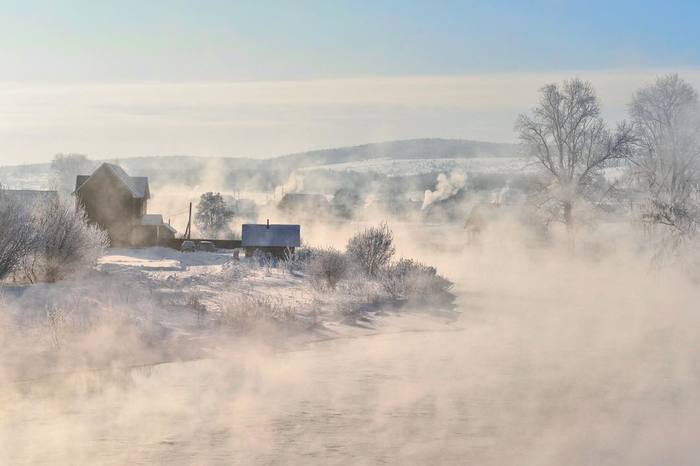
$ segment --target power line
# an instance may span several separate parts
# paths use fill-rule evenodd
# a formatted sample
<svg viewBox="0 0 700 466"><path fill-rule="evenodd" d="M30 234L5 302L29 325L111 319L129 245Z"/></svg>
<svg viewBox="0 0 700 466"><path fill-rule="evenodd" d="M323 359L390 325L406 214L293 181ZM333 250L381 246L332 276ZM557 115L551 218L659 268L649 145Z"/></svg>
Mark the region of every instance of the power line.
<svg viewBox="0 0 700 466"><path fill-rule="evenodd" d="M175 213L169 214L163 214L163 217L174 217L182 215L188 213L188 209L184 209L184 210Z"/></svg>

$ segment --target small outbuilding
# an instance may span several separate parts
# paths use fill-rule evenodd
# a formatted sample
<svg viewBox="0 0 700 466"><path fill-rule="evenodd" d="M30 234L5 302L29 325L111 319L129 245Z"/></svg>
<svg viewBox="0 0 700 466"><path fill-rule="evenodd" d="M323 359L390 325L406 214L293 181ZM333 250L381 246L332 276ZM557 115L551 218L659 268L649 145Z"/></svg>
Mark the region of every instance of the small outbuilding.
<svg viewBox="0 0 700 466"><path fill-rule="evenodd" d="M161 214L146 214L141 219L140 224L135 226L131 233L131 239L130 243L135 246L147 246L166 243L175 238L176 230L170 225L164 222Z"/></svg>
<svg viewBox="0 0 700 466"><path fill-rule="evenodd" d="M245 249L246 257L250 257L258 251L277 258L284 258L288 251L293 253L296 247L300 247L300 225L291 224L268 224L242 224L242 238L241 245Z"/></svg>

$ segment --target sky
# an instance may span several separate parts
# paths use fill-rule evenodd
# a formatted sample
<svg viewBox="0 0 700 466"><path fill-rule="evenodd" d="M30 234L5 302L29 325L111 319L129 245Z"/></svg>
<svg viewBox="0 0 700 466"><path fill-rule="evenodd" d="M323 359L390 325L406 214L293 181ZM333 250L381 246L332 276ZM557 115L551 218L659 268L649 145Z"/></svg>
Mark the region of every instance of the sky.
<svg viewBox="0 0 700 466"><path fill-rule="evenodd" d="M305 150L403 138L442 137L514 142L513 122L517 114L534 106L541 85L574 76L590 79L599 91L606 116L613 120L624 118L626 105L635 88L666 72L677 72L700 88L700 1L569 1L565 0L495 1L208 1L162 0L138 1L0 1L0 165L47 161L56 153L79 152L96 158L178 154L264 157Z"/></svg>

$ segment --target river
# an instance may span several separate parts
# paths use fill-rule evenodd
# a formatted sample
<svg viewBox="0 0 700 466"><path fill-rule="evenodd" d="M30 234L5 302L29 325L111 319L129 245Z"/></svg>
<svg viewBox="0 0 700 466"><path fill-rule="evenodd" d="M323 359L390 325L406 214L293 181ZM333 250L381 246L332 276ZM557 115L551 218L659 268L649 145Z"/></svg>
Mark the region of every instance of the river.
<svg viewBox="0 0 700 466"><path fill-rule="evenodd" d="M698 464L693 431L698 419L698 375L679 365L688 362L668 329L654 332L648 327L623 339L599 335L583 338L598 327L610 330L613 320L581 319L568 331L551 332L561 327L564 316L545 318L533 312L504 314L472 312L442 331L406 332L310 343L296 350L277 352L254 347L232 353L226 358L164 364L121 371L79 374L28 383L4 394L0 431L2 464L111 465L135 464L347 465L457 465Z"/></svg>

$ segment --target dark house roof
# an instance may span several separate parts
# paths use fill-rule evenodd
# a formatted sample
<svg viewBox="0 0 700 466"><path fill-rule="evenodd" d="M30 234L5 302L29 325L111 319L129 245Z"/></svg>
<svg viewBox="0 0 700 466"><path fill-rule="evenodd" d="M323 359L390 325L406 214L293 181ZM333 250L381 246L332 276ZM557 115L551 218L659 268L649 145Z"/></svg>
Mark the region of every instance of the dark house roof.
<svg viewBox="0 0 700 466"><path fill-rule="evenodd" d="M321 194L305 193L286 193L283 197L279 202L279 204L304 203L318 203L327 204L328 202L325 196Z"/></svg>
<svg viewBox="0 0 700 466"><path fill-rule="evenodd" d="M300 247L300 225L267 224L242 224L242 247Z"/></svg>
<svg viewBox="0 0 700 466"><path fill-rule="evenodd" d="M122 168L117 165L105 162L96 169L92 175L78 175L76 179L76 187L75 192L77 193L85 183L97 173L102 170L107 170L121 182L130 192L133 198L143 198L147 199L150 198L150 191L147 177L133 177L128 175Z"/></svg>
<svg viewBox="0 0 700 466"><path fill-rule="evenodd" d="M326 212L330 209L330 204L324 195L320 194L300 193L286 193L278 203L277 206L280 210L302 214Z"/></svg>
<svg viewBox="0 0 700 466"><path fill-rule="evenodd" d="M90 175L77 175L76 179L76 183L74 192L77 192L79 188L83 185L88 178L90 178Z"/></svg>

